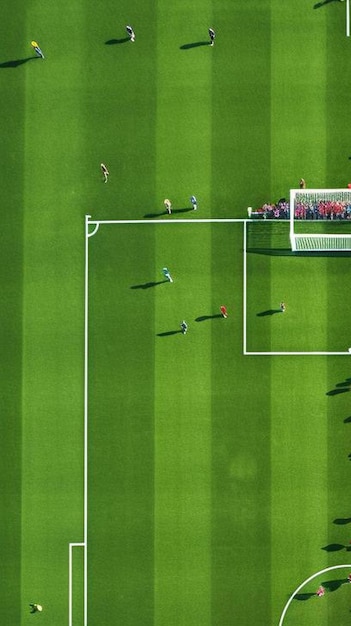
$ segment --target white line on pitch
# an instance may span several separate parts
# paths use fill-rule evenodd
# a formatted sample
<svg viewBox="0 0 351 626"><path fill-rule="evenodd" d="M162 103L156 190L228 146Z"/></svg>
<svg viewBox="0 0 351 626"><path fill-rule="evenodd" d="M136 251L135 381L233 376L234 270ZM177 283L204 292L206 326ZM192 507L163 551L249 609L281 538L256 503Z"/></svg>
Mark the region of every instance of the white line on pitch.
<svg viewBox="0 0 351 626"><path fill-rule="evenodd" d="M159 219L145 220L147 219L135 220L97 220L89 219L88 222L90 224L163 224L194 223L192 224L201 223L241 223L249 221L249 220L242 218L238 219L232 218L205 218L201 219L179 219L173 220Z"/></svg>
<svg viewBox="0 0 351 626"><path fill-rule="evenodd" d="M333 351L329 352L325 351L289 351L291 352L285 351L247 351L243 353L246 356L307 356L329 356L346 355L350 356L350 353L348 351L344 352Z"/></svg>
<svg viewBox="0 0 351 626"><path fill-rule="evenodd" d="M298 587L293 593L290 597L288 601L283 610L278 626L282 626L287 611L292 601L296 595L303 587L315 578L327 572L339 569L347 568L351 568L351 565L346 564L344 565L337 565L331 566L317 572L308 578L302 583Z"/></svg>

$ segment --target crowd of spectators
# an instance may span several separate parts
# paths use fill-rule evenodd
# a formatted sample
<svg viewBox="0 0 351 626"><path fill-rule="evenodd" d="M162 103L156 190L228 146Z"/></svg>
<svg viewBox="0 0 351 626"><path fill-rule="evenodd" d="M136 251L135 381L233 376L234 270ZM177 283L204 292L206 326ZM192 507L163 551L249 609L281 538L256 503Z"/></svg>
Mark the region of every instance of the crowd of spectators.
<svg viewBox="0 0 351 626"><path fill-rule="evenodd" d="M298 199L295 205L295 219L304 220L351 220L351 199L336 199L332 200L312 199L306 197ZM275 204L265 204L254 212L250 206L248 209L248 216L266 219L290 219L290 204L283 198Z"/></svg>

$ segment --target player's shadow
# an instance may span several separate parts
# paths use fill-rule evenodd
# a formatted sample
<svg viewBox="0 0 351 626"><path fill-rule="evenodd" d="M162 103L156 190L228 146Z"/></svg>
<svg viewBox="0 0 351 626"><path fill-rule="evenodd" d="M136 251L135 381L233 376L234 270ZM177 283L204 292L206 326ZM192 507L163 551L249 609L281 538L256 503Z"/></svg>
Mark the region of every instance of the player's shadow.
<svg viewBox="0 0 351 626"><path fill-rule="evenodd" d="M344 419L344 423L350 423L351 421L351 416L348 417Z"/></svg>
<svg viewBox="0 0 351 626"><path fill-rule="evenodd" d="M157 218L163 215L168 215L168 211L161 211L163 212L155 213L149 213L144 215L144 218ZM188 212L193 211L193 207L188 207L186 208L172 209L172 214L176 214Z"/></svg>
<svg viewBox="0 0 351 626"><path fill-rule="evenodd" d="M347 578L343 578L343 579L332 580L323 582L321 583L323 587L325 587L328 591L332 592L337 590L339 588L344 584L349 582Z"/></svg>
<svg viewBox="0 0 351 626"><path fill-rule="evenodd" d="M328 544L328 545L321 548L323 550L327 552L334 552L342 550L346 548L346 551L348 548L349 547L342 544L333 543L335 544Z"/></svg>
<svg viewBox="0 0 351 626"><path fill-rule="evenodd" d="M172 213L176 214L189 212L194 210L193 209L192 207L185 207L187 208L172 209Z"/></svg>
<svg viewBox="0 0 351 626"><path fill-rule="evenodd" d="M333 521L334 524L339 525L344 525L350 523L351 523L351 517L349 518L337 518L334 520Z"/></svg>
<svg viewBox="0 0 351 626"><path fill-rule="evenodd" d="M256 314L259 317L271 316L275 314L280 313L282 312L280 308L278 309L272 309L260 312Z"/></svg>
<svg viewBox="0 0 351 626"><path fill-rule="evenodd" d="M321 8L323 6L335 1L340 1L338 0L324 0L320 2L318 2L316 3L313 8L316 9Z"/></svg>
<svg viewBox="0 0 351 626"><path fill-rule="evenodd" d="M30 61L39 59L39 57L37 56L32 56L27 58L14 60L8 61L1 63L0 64L0 69L11 68L15 68Z"/></svg>
<svg viewBox="0 0 351 626"><path fill-rule="evenodd" d="M130 289L148 289L164 283L169 282L168 280L164 280L160 281L155 281L142 284L136 285L131 286Z"/></svg>
<svg viewBox="0 0 351 626"><path fill-rule="evenodd" d="M171 330L173 331L168 331L161 333L157 333L157 336L162 337L170 336L173 335L177 334L182 333L182 330Z"/></svg>
<svg viewBox="0 0 351 626"><path fill-rule="evenodd" d="M122 44L128 41L130 41L130 37L123 37L125 38L117 39L112 39L105 41L105 45L111 45Z"/></svg>
<svg viewBox="0 0 351 626"><path fill-rule="evenodd" d="M342 394L350 391L350 389L348 388L342 387L344 388L337 388L327 392L326 393L327 396L334 396Z"/></svg>
<svg viewBox="0 0 351 626"><path fill-rule="evenodd" d="M198 41L200 42L195 42L181 45L180 48L182 50L187 50L198 47L211 45L211 42L207 41Z"/></svg>
<svg viewBox="0 0 351 626"><path fill-rule="evenodd" d="M144 218L157 218L163 215L165 215L169 213L166 211L161 211L163 212L155 213L149 213L144 215Z"/></svg>
<svg viewBox="0 0 351 626"><path fill-rule="evenodd" d="M200 316L196 318L195 319L196 322L200 322L211 319L219 318L223 318L222 314L215 314L213 315L206 315Z"/></svg>
<svg viewBox="0 0 351 626"><path fill-rule="evenodd" d="M308 593L298 593L294 595L294 598L295 600L304 601L308 600L316 595L315 593L310 592Z"/></svg>

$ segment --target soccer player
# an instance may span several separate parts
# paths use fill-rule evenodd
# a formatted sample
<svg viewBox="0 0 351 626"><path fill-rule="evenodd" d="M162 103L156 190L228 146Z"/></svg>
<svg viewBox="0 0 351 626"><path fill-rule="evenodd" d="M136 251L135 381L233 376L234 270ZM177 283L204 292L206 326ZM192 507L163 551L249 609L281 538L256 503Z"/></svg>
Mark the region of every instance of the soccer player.
<svg viewBox="0 0 351 626"><path fill-rule="evenodd" d="M182 334L186 334L188 330L188 326L186 322L183 320L180 325Z"/></svg>
<svg viewBox="0 0 351 626"><path fill-rule="evenodd" d="M164 205L168 214L171 214L172 210L172 205L170 200L169 199L165 199L164 201Z"/></svg>
<svg viewBox="0 0 351 626"><path fill-rule="evenodd" d="M316 594L319 597L321 597L325 595L325 589L322 585L317 589Z"/></svg>
<svg viewBox="0 0 351 626"><path fill-rule="evenodd" d="M305 189L306 187L306 182L302 177L299 182L299 185L300 189Z"/></svg>
<svg viewBox="0 0 351 626"><path fill-rule="evenodd" d="M162 270L162 272L165 277L169 282L173 282L173 280L170 274L169 268L165 267Z"/></svg>
<svg viewBox="0 0 351 626"><path fill-rule="evenodd" d="M38 56L42 58L43 59L45 58L43 53L41 49L36 41L31 41L31 45Z"/></svg>
<svg viewBox="0 0 351 626"><path fill-rule="evenodd" d="M43 608L40 604L32 603L30 603L29 606L31 607L31 611L29 612L33 613L38 612L42 612Z"/></svg>
<svg viewBox="0 0 351 626"><path fill-rule="evenodd" d="M127 25L126 28L127 34L129 35L131 43L135 41L135 34L132 27L129 25Z"/></svg>
<svg viewBox="0 0 351 626"><path fill-rule="evenodd" d="M214 30L211 28L210 27L208 31L209 33L210 41L210 45L213 46L214 44L215 39L216 35Z"/></svg>
<svg viewBox="0 0 351 626"><path fill-rule="evenodd" d="M104 179L104 183L107 183L108 178L109 174L109 172L106 166L105 166L102 162L100 166L103 174Z"/></svg>
<svg viewBox="0 0 351 626"><path fill-rule="evenodd" d="M223 317L223 318L227 318L228 316L227 310L226 306L222 305L220 308L221 313Z"/></svg>
<svg viewBox="0 0 351 626"><path fill-rule="evenodd" d="M281 312L285 312L286 308L286 306L284 302L281 302L280 305L280 310Z"/></svg>
<svg viewBox="0 0 351 626"><path fill-rule="evenodd" d="M190 198L190 201L192 205L193 209L193 210L197 210L197 200L195 196L193 194Z"/></svg>

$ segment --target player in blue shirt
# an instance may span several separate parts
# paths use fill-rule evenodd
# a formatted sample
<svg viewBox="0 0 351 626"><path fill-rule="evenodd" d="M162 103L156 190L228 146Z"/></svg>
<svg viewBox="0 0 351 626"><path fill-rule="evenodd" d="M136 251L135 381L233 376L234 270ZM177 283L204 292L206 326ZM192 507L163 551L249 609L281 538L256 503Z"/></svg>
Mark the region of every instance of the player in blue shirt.
<svg viewBox="0 0 351 626"><path fill-rule="evenodd" d="M162 270L162 272L165 277L169 282L173 282L173 280L170 274L169 268L165 267Z"/></svg>

